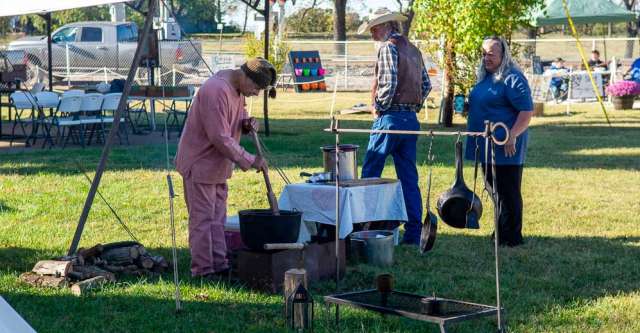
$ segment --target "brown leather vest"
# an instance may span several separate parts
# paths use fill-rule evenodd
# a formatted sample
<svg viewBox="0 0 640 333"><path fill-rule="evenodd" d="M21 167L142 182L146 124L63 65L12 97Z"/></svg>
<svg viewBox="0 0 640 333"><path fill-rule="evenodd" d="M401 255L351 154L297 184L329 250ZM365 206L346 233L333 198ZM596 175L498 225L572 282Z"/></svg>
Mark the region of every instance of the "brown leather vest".
<svg viewBox="0 0 640 333"><path fill-rule="evenodd" d="M422 71L424 68L424 64L421 53L418 48L408 41L407 37L401 36L398 38L390 38L386 43L392 43L397 47L398 53L398 81L395 94L392 100L392 104L420 104L423 102L422 97ZM378 66L376 62L375 72L376 76L373 87L373 96L375 96L377 89L377 80Z"/></svg>

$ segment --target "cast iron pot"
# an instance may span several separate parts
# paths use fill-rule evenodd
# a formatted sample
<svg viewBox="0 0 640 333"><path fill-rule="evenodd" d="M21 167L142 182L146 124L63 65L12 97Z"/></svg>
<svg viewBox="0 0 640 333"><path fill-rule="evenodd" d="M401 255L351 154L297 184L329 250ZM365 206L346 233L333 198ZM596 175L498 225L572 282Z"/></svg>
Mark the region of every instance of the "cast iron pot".
<svg viewBox="0 0 640 333"><path fill-rule="evenodd" d="M462 142L458 141L455 148L456 170L456 178L452 188L441 194L437 202L437 209L442 221L454 228L464 228L470 226L477 226L479 220L482 215L482 204L480 198L467 187L464 181L463 176L462 147Z"/></svg>
<svg viewBox="0 0 640 333"><path fill-rule="evenodd" d="M241 238L245 246L253 250L260 251L264 251L264 245L270 243L296 243L299 233L302 213L297 211L279 210L280 215L274 215L270 209L256 209L254 210L243 210L238 213L239 217Z"/></svg>

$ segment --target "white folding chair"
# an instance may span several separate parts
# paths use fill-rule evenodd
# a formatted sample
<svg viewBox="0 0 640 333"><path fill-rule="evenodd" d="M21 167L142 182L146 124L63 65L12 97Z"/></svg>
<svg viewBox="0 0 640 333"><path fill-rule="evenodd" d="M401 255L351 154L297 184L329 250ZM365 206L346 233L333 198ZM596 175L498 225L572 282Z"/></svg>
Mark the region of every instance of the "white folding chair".
<svg viewBox="0 0 640 333"><path fill-rule="evenodd" d="M37 105L43 108L48 108L50 109L57 108L58 105L60 100L60 96L57 93L48 91L43 91L35 94L36 102L37 100Z"/></svg>
<svg viewBox="0 0 640 333"><path fill-rule="evenodd" d="M189 110L191 106L192 100L195 93L195 87L190 85L188 88L188 96L184 97L173 97L169 108L162 110L166 112L165 125L167 128L167 135L170 139L170 131L175 129L178 133L178 136L180 136L188 115ZM184 102L184 109L179 109L177 103L180 102Z"/></svg>
<svg viewBox="0 0 640 333"><path fill-rule="evenodd" d="M74 89L70 89L72 90L67 90L63 92L63 96L76 96L85 95L85 92L82 90Z"/></svg>
<svg viewBox="0 0 640 333"><path fill-rule="evenodd" d="M126 113L125 116L132 128L132 132L135 134L142 133L144 132L138 128L142 127L142 123L141 119L144 119L144 127L150 128L151 125L149 115L147 111L147 105L146 107L147 98L139 96L129 96L127 103Z"/></svg>
<svg viewBox="0 0 640 333"><path fill-rule="evenodd" d="M85 128L90 126L90 131L89 138L87 143L90 144L94 133L97 130L103 143L104 141L104 122L102 116L102 104L104 95L97 93L91 93L78 96L82 98L82 103L80 108L82 114L80 119Z"/></svg>
<svg viewBox="0 0 640 333"><path fill-rule="evenodd" d="M38 108L38 112L40 113L36 118L34 133L35 131L37 134L37 129L40 124L43 124L44 129L45 133L44 134L45 141L43 144L43 148L47 141L53 146L53 142L50 134L51 126L51 121L47 121L47 119L52 119L55 113L55 109L56 109L59 103L59 96L57 93L49 91L42 91L35 94L35 97ZM49 109L49 115L45 114L45 109Z"/></svg>
<svg viewBox="0 0 640 333"><path fill-rule="evenodd" d="M118 107L122 94L120 93L112 93L104 95L102 106L103 116L103 120L105 124L109 124L113 123L114 119L114 115ZM124 132L127 144L129 143L128 135L126 125L127 125L127 121L126 117L121 117L118 135L121 144L121 137L120 132Z"/></svg>
<svg viewBox="0 0 640 333"><path fill-rule="evenodd" d="M63 147L65 147L67 142L73 135L73 130L76 129L76 133L78 133L78 140L84 148L83 125L80 119L82 100L81 96L62 96L51 123L58 127L57 136L57 142L59 143L62 138L65 138L65 129L67 129L67 133L65 141L63 143Z"/></svg>
<svg viewBox="0 0 640 333"><path fill-rule="evenodd" d="M34 83L30 91L31 93L35 95L37 93L44 91L45 87L45 84L41 82L38 82Z"/></svg>
<svg viewBox="0 0 640 333"><path fill-rule="evenodd" d="M10 96L10 115L11 113L11 109L15 110L15 114L12 126L10 144L11 147L16 136L15 129L19 126L22 131L22 135L26 140L26 144L29 145L29 140L32 135L28 135L24 124L29 123L33 125L35 113L36 105L35 97L28 92L20 91L15 91ZM30 117L27 120L26 117Z"/></svg>

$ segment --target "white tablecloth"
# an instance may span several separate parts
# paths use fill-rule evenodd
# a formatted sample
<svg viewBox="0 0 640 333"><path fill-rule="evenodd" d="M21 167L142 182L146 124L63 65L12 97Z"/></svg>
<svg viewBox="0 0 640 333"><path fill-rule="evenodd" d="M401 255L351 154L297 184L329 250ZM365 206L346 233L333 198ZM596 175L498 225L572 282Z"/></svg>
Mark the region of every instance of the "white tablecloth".
<svg viewBox="0 0 640 333"><path fill-rule="evenodd" d="M398 181L394 183L349 187L340 187L340 227L339 234L340 238L344 238L352 232L354 223L360 223L385 220L408 221L401 185ZM285 210L295 209L303 213L303 220L326 224L335 225L335 186L303 183L286 185L279 198L279 208Z"/></svg>

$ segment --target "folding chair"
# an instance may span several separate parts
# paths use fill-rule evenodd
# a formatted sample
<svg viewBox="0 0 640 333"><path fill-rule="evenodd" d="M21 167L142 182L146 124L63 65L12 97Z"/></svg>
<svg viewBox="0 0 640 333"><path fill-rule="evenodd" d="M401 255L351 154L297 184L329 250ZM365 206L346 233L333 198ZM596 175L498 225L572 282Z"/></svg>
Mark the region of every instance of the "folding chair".
<svg viewBox="0 0 640 333"><path fill-rule="evenodd" d="M87 144L91 144L93 134L97 131L100 139L104 142L104 125L102 109L103 95L99 93L92 93L81 95L82 101L80 109L81 113L80 120L85 129L89 129L90 132Z"/></svg>
<svg viewBox="0 0 640 333"><path fill-rule="evenodd" d="M76 133L80 133L78 140L84 148L83 125L80 119L82 100L81 96L65 96L63 95L51 121L51 124L57 126L57 142L59 143L65 136L65 129L67 129L67 134L62 146L64 148L69 138L73 136L73 130L76 129Z"/></svg>
<svg viewBox="0 0 640 333"><path fill-rule="evenodd" d="M53 141L50 133L51 129L51 122L46 120L52 118L59 103L59 96L57 93L48 91L43 91L35 94L35 97L38 108L38 114L36 118L34 132L37 133L39 125L42 124L45 132L44 137L43 148L48 141L53 147ZM45 114L45 109L49 109L49 115ZM34 138L34 145L35 143L35 136Z"/></svg>
<svg viewBox="0 0 640 333"><path fill-rule="evenodd" d="M140 126L140 119L144 118L146 125L144 126L150 127L150 121L146 105L146 98L144 97L130 96L127 105L127 109L125 115L129 124L131 125L133 134L138 134L143 132L137 128ZM135 115L135 120L131 117Z"/></svg>
<svg viewBox="0 0 640 333"><path fill-rule="evenodd" d="M72 90L68 90L64 91L62 96L66 97L67 96L76 96L85 95L85 92L82 90L74 89L70 89Z"/></svg>
<svg viewBox="0 0 640 333"><path fill-rule="evenodd" d="M34 83L30 91L34 95L40 92L44 91L45 87L45 84L41 82L37 82L35 83Z"/></svg>
<svg viewBox="0 0 640 333"><path fill-rule="evenodd" d="M10 96L10 109L15 109L15 116L13 122L11 133L10 145L11 147L16 136L16 128L19 126L22 131L22 137L26 138L26 144L28 147L31 134L27 135L27 132L25 128L25 123L31 123L33 127L36 104L35 97L28 92L20 91L15 91ZM25 119L28 115L29 119Z"/></svg>
<svg viewBox="0 0 640 333"><path fill-rule="evenodd" d="M102 106L103 115L102 119L105 124L112 124L114 120L114 116L119 104L121 97L122 93L112 93L104 95ZM121 145L122 143L122 139L120 133L123 132L125 136L127 144L129 144L128 132L126 127L127 123L127 117L121 117L118 135Z"/></svg>
<svg viewBox="0 0 640 333"><path fill-rule="evenodd" d="M170 133L173 128L178 132L178 137L180 136L188 115L188 112L190 108L195 90L194 86L188 86L189 96L185 97L173 97L171 100L171 104L169 108L162 110L166 112L165 125L167 128L167 137L170 138ZM178 109L177 102L185 102L185 109Z"/></svg>

